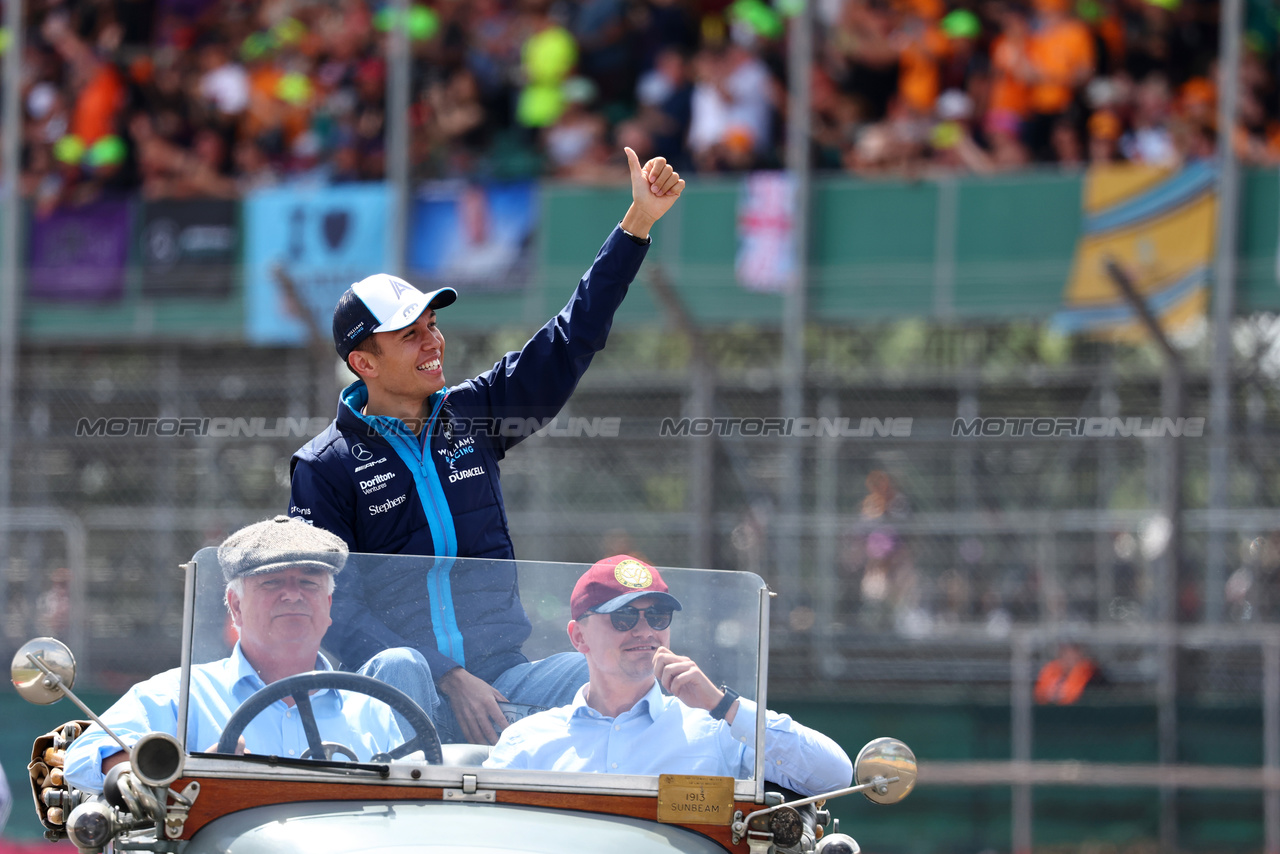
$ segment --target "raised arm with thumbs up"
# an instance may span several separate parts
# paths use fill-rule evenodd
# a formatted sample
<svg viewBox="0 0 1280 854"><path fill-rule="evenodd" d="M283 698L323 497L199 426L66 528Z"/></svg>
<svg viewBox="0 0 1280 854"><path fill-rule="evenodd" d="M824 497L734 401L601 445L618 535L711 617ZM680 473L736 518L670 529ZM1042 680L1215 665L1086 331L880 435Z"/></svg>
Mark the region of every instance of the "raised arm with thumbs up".
<svg viewBox="0 0 1280 854"><path fill-rule="evenodd" d="M340 299L334 313L335 349L360 379L342 392L336 421L293 456L290 514L340 536L353 552L485 558L484 562L423 561L420 577L404 578L402 562L353 561L333 594L332 625L324 644L349 668L358 668L405 691L432 714L443 741L492 742L520 708L562 706L588 680L585 660L575 651L530 663L520 649L531 627L519 600L512 544L498 476L499 461L520 441L558 415L597 352L604 348L614 317L648 251L650 229L673 205L686 184L662 156L641 165L635 152L627 148L633 201L619 225L598 223L605 242L564 306L517 352L507 353L491 370L463 382L450 383L444 333L451 303L469 299L466 289L439 288L425 295L412 283L381 273L358 282ZM370 657L389 646L414 648L423 654L426 669L411 662L389 670ZM387 427L393 418L424 439L419 443L403 441L404 432ZM373 474L395 487L371 496L367 481Z"/></svg>
<svg viewBox="0 0 1280 854"><path fill-rule="evenodd" d="M621 223L622 229L637 237L647 239L651 226L669 210L684 190L685 182L663 157L655 157L641 166L635 152L628 146L625 151L629 163L633 201Z"/></svg>

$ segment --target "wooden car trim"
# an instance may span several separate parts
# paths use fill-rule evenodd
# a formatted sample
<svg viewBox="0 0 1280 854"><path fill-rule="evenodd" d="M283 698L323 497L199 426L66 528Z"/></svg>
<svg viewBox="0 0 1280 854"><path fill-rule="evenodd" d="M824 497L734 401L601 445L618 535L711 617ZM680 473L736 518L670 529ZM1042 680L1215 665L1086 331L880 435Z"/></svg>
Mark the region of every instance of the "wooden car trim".
<svg viewBox="0 0 1280 854"><path fill-rule="evenodd" d="M444 788L437 786L370 786L366 784L336 782L252 779L224 777L183 777L171 785L178 792L194 779L200 783L200 793L185 822L181 838L187 840L211 822L235 812L261 806L314 801L444 801ZM653 821L657 820L657 798L627 795L526 791L500 789L495 792L496 803L613 815ZM710 838L728 851L745 853L748 849L745 840L737 845L732 844L730 827L692 824L677 825ZM738 801L733 806L745 815L757 807L754 803Z"/></svg>

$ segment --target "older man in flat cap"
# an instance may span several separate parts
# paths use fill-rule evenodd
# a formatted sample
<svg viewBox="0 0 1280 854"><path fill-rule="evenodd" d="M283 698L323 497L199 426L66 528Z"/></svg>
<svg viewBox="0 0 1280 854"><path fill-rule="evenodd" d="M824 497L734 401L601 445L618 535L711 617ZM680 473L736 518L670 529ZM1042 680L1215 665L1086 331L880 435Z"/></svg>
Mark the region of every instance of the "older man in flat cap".
<svg viewBox="0 0 1280 854"><path fill-rule="evenodd" d="M203 750L217 743L229 718L253 693L280 679L305 672L332 669L318 651L329 624L334 578L343 568L349 551L341 538L299 520L279 516L236 531L221 544L218 554L226 585L225 600L239 639L228 658L191 667L187 744ZM390 707L362 695L325 689L310 699L322 740L350 746L362 761L405 742ZM176 735L180 690L180 668L172 669L135 685L100 718L129 746L145 734L158 731ZM300 757L309 743L291 697L275 703L245 727L240 751ZM66 753L66 779L77 788L101 791L105 772L128 757L114 740L95 725L74 742ZM421 656L413 650L388 650L389 655Z"/></svg>

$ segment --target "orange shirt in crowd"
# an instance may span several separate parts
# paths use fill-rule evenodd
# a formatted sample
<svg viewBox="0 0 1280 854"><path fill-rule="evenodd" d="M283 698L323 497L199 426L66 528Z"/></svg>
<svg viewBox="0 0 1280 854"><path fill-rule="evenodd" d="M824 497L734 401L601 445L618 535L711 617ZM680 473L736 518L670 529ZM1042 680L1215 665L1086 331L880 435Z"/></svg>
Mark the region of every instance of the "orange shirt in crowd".
<svg viewBox="0 0 1280 854"><path fill-rule="evenodd" d="M1045 664L1041 670L1035 688L1035 698L1038 703L1047 704L1069 705L1078 701L1085 688L1096 673L1096 665L1086 658L1071 662L1055 659Z"/></svg>
<svg viewBox="0 0 1280 854"><path fill-rule="evenodd" d="M1083 23L1072 19L1063 19L1051 23L1032 35L1028 47L1028 56L1037 77L1030 90L1031 108L1038 113L1053 114L1064 112L1071 103L1076 85L1092 71L1095 65L1095 48L1090 31Z"/></svg>
<svg viewBox="0 0 1280 854"><path fill-rule="evenodd" d="M899 93L905 102L916 110L926 114L932 113L939 92L940 78L938 60L947 53L949 46L947 36L935 25L930 23L924 31L906 45L900 55Z"/></svg>
<svg viewBox="0 0 1280 854"><path fill-rule="evenodd" d="M114 67L106 63L99 63L92 76L77 98L71 119L70 132L79 137L87 147L101 138L116 132L115 116L123 106L125 90L118 73Z"/></svg>
<svg viewBox="0 0 1280 854"><path fill-rule="evenodd" d="M250 101L241 129L245 136L252 137L266 132L281 130L287 145L308 128L310 120L310 101L296 104L286 103L280 96L281 83L286 74L280 67L264 63L249 70L249 85Z"/></svg>
<svg viewBox="0 0 1280 854"><path fill-rule="evenodd" d="M276 94L283 74L283 70L266 63L249 68L249 106L243 121L242 131L246 136L251 137L280 128L282 122Z"/></svg>
<svg viewBox="0 0 1280 854"><path fill-rule="evenodd" d="M989 109L1012 114L1021 117L1027 114L1030 101L1030 87L1019 75L1019 69L1026 46L1024 42L1002 34L993 41L991 49L992 81Z"/></svg>

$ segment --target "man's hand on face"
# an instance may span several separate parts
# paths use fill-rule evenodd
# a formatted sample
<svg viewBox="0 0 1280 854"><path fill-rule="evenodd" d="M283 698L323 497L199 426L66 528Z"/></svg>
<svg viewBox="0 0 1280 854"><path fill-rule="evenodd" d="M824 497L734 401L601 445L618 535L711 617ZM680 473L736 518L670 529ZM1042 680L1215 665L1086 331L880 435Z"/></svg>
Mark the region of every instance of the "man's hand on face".
<svg viewBox="0 0 1280 854"><path fill-rule="evenodd" d="M710 712L724 696L724 692L711 681L690 657L677 655L666 647L659 647L654 657L654 675L663 689L691 708L700 708ZM726 721L732 724L732 714L726 716Z"/></svg>
<svg viewBox="0 0 1280 854"><path fill-rule="evenodd" d="M685 182L664 158L658 157L649 160L642 167L635 152L629 147L625 149L629 166L633 201L622 221L623 229L641 238L648 237L650 227L671 208L686 186Z"/></svg>
<svg viewBox="0 0 1280 854"><path fill-rule="evenodd" d="M506 718L498 704L499 700L505 702L507 698L487 683L458 666L448 672L439 680L439 687L449 699L464 737L469 743L493 745L498 741L498 733L507 727Z"/></svg>

